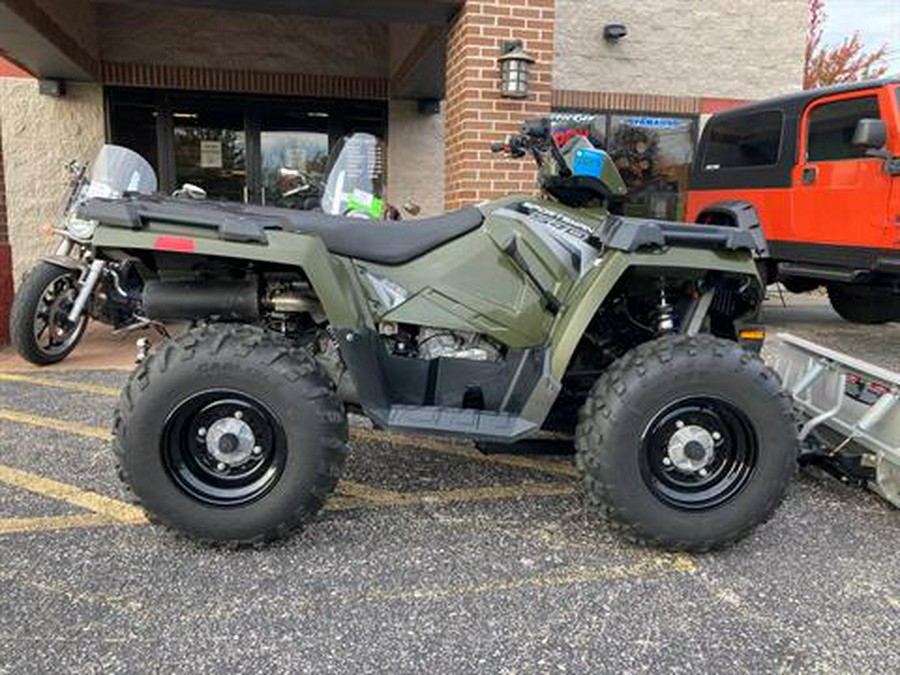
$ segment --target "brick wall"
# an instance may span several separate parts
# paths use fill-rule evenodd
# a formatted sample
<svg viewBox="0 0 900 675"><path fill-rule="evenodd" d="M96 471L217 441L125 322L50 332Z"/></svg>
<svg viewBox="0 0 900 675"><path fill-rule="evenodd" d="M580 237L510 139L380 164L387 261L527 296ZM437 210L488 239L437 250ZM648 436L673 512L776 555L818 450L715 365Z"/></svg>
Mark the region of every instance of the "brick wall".
<svg viewBox="0 0 900 675"><path fill-rule="evenodd" d="M6 344L9 340L9 314L13 293L13 280L11 251L8 241L8 236L6 210L6 196L3 167L2 134L0 134L0 345Z"/></svg>
<svg viewBox="0 0 900 675"><path fill-rule="evenodd" d="M527 118L546 115L550 113L554 44L555 0L468 0L450 30L447 53L445 128L445 205L449 209L515 192L533 192L536 188L534 165L530 158L512 160L493 155L489 147L492 142L503 140ZM522 40L525 50L534 57L529 98L523 100L505 99L500 96L500 68L498 62L503 42L514 39Z"/></svg>

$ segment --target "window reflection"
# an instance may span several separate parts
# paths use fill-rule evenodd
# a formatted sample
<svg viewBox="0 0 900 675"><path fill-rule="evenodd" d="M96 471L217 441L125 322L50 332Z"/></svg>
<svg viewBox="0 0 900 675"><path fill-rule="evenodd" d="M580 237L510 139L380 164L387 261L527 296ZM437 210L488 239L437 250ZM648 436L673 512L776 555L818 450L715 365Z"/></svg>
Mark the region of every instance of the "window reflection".
<svg viewBox="0 0 900 675"><path fill-rule="evenodd" d="M690 165L693 158L697 120L691 117L675 117L638 114L614 114L568 111L559 111L552 114L552 129L557 142L563 144L574 135L586 135L596 147L607 150L630 190L622 209L630 215L676 220L683 217Z"/></svg>

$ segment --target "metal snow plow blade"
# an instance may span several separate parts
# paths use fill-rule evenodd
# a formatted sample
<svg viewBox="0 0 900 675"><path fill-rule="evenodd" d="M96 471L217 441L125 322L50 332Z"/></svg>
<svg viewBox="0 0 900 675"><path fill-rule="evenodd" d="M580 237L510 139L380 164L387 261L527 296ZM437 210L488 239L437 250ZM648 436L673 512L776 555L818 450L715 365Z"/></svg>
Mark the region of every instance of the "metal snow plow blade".
<svg viewBox="0 0 900 675"><path fill-rule="evenodd" d="M900 507L900 374L874 365L789 334L779 333L770 343L772 365L782 378L784 388L792 395L795 405L804 420L799 437L805 449L800 461L818 464L845 479L851 479L865 484L896 506Z"/></svg>

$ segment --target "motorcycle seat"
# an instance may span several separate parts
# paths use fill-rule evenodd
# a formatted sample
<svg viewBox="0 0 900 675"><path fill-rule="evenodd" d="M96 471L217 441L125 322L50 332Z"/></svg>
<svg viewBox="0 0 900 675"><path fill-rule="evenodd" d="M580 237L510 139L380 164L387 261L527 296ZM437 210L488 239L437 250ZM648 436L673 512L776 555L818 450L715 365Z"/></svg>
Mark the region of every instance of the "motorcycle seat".
<svg viewBox="0 0 900 675"><path fill-rule="evenodd" d="M396 265L408 262L479 227L484 219L482 212L473 206L434 217L403 221L385 221L239 203L208 200L193 200L161 196L130 195L122 199L91 199L78 210L83 217L95 219L109 225L141 230L150 220L217 229L221 238L226 240L263 243L267 240L264 232L272 230L315 235L321 238L326 248L332 253L378 264Z"/></svg>

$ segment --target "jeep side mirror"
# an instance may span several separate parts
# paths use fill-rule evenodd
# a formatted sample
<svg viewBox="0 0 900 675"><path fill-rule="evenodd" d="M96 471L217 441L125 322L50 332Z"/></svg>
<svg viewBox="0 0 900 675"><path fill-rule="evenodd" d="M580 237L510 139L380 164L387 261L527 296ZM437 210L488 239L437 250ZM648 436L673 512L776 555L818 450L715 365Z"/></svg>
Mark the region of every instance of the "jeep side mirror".
<svg viewBox="0 0 900 675"><path fill-rule="evenodd" d="M886 144L886 126L884 121L880 119L875 119L867 118L859 120L856 126L852 140L852 145L859 147L870 149L880 149Z"/></svg>

